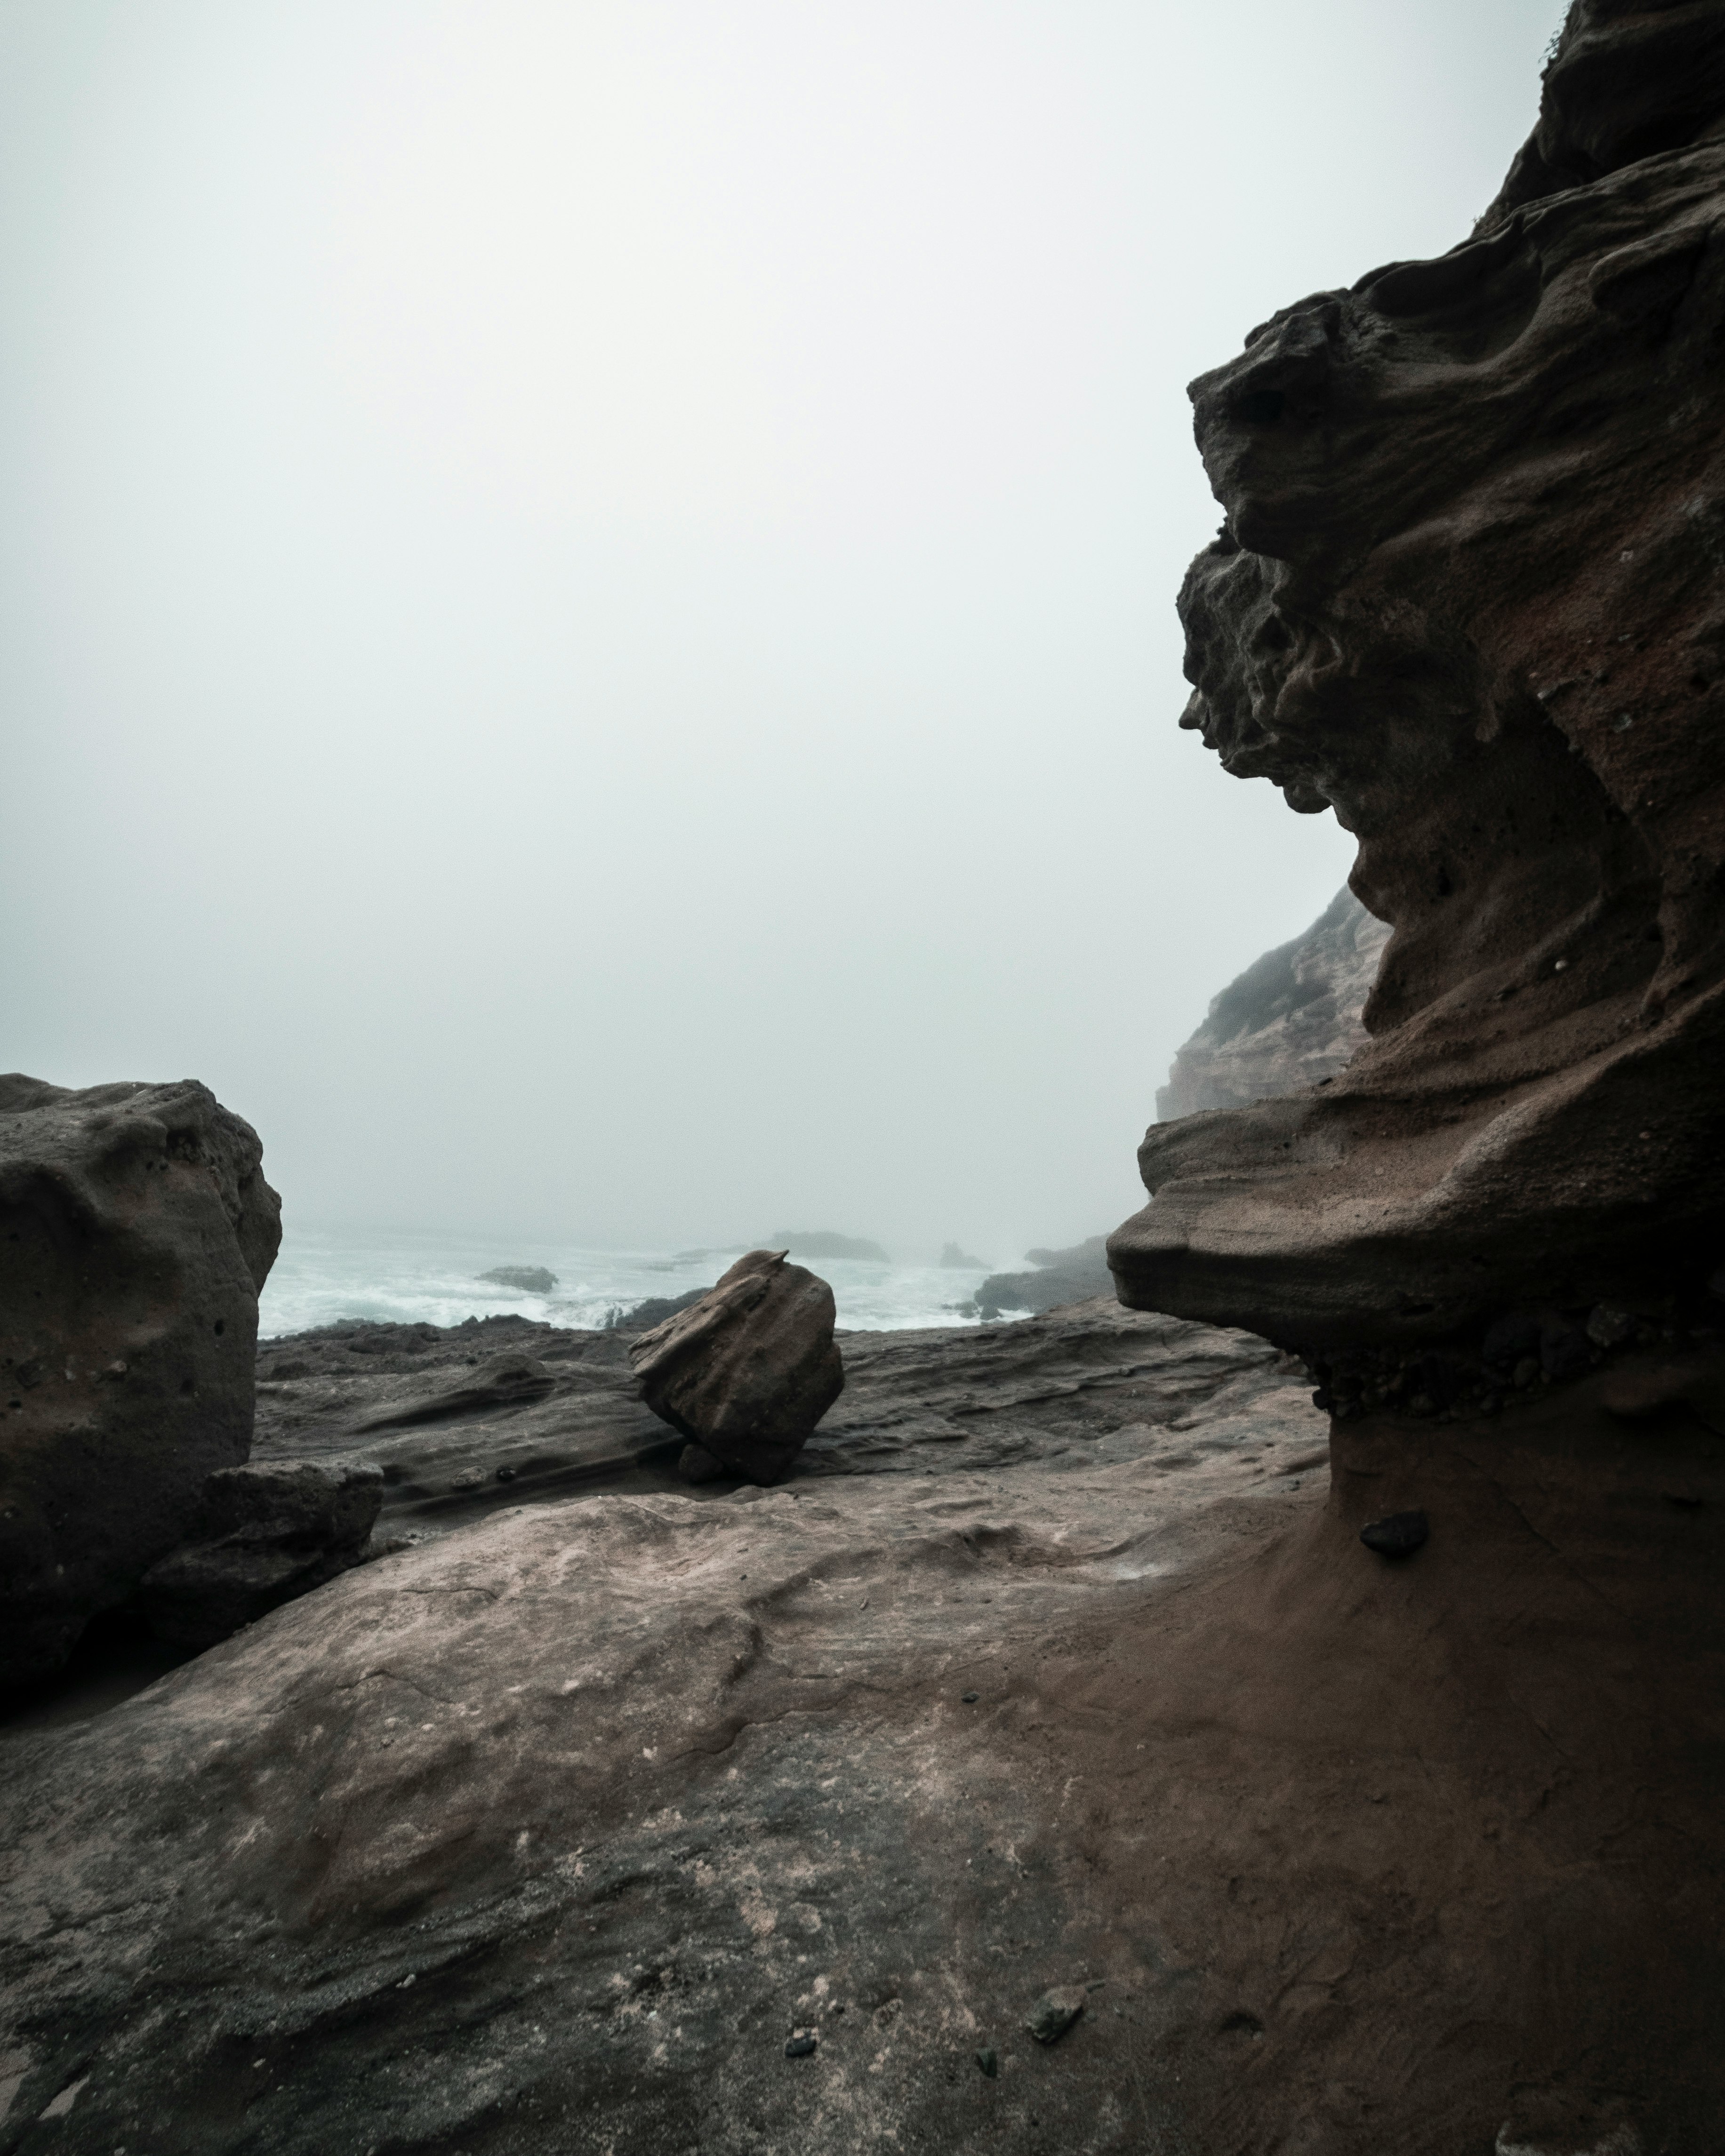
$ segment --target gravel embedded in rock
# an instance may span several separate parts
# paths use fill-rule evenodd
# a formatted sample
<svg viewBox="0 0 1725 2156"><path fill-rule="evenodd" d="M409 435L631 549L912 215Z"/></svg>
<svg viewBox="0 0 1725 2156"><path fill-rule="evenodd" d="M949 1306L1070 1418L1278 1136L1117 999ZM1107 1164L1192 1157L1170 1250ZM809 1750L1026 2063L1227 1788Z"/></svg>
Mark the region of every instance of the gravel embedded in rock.
<svg viewBox="0 0 1725 2156"><path fill-rule="evenodd" d="M785 2044L784 2053L787 2058L798 2058L813 2055L818 2048L818 2038L813 2032L804 2031L793 2035Z"/></svg>
<svg viewBox="0 0 1725 2156"><path fill-rule="evenodd" d="M1366 1525L1360 1532L1360 1541L1378 1553L1389 1557L1404 1557L1422 1547L1429 1538L1430 1523L1423 1510L1412 1510L1387 1516Z"/></svg>
<svg viewBox="0 0 1725 2156"><path fill-rule="evenodd" d="M1082 1987L1070 1986L1050 1989L1035 2003L1025 2026L1039 2043L1050 2046L1064 2035L1083 2013L1086 1996Z"/></svg>

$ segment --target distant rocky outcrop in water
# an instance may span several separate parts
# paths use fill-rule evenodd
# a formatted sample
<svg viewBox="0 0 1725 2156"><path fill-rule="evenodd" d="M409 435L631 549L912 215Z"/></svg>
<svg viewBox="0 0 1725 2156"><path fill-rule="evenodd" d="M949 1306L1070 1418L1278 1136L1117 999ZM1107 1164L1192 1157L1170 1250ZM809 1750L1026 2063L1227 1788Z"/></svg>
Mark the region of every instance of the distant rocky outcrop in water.
<svg viewBox="0 0 1725 2156"><path fill-rule="evenodd" d="M63 1664L90 1617L123 1601L193 1525L211 1472L244 1462L252 1440L258 1297L280 1242L280 1201L263 1177L257 1134L200 1084L112 1084L73 1091L15 1074L0 1079L0 1686L44 1676Z"/></svg>
<svg viewBox="0 0 1725 2156"><path fill-rule="evenodd" d="M1307 932L1260 957L1213 1000L1204 1022L1176 1054L1168 1082L1155 1096L1158 1119L1165 1122L1205 1110L1233 1108L1296 1091L1338 1074L1368 1039L1361 1015L1389 932L1345 887Z"/></svg>
<svg viewBox="0 0 1725 2156"><path fill-rule="evenodd" d="M986 1262L967 1253L956 1243L947 1242L943 1247L938 1263L943 1268L984 1270Z"/></svg>
<svg viewBox="0 0 1725 2156"><path fill-rule="evenodd" d="M1037 1249L1025 1254L1035 1270L992 1275L976 1292L973 1305L977 1316L989 1321L1008 1312L1040 1312L1113 1292L1113 1281L1107 1267L1105 1236L1099 1235L1065 1250Z"/></svg>
<svg viewBox="0 0 1725 2156"><path fill-rule="evenodd" d="M477 1276L481 1282L510 1287L542 1296L551 1294L558 1284L558 1276L545 1267L506 1265L492 1269Z"/></svg>

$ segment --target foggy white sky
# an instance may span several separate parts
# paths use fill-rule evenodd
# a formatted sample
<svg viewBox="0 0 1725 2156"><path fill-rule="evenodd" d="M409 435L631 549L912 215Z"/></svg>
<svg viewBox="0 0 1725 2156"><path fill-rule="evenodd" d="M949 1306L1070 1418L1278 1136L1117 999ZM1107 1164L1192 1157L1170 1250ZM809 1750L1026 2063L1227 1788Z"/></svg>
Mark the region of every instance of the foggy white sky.
<svg viewBox="0 0 1725 2156"><path fill-rule="evenodd" d="M633 1245L821 1225L916 1249L954 1236L993 1261L1108 1228L1140 1202L1132 1154L1172 1054L1227 978L1322 909L1352 860L1347 834L1223 773L1176 720L1185 696L1173 594L1214 526L1183 388L1278 305L1462 239L1529 128L1560 0L0 0L0 691L6 718L3 1065L67 1084L197 1075L258 1127L290 1219L442 1227Z"/></svg>

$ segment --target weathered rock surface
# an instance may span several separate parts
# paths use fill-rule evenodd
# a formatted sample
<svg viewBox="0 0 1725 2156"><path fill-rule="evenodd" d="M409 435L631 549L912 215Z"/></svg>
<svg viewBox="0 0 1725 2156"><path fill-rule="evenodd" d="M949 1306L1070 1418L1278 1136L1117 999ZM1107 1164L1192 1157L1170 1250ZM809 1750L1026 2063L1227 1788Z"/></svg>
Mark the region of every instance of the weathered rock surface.
<svg viewBox="0 0 1725 2156"><path fill-rule="evenodd" d="M978 1315L988 1321L1007 1312L1041 1312L1113 1292L1114 1284L1106 1256L1106 1237L1099 1235L1065 1250L1041 1249L1025 1253L1035 1270L992 1275L984 1281L973 1299Z"/></svg>
<svg viewBox="0 0 1725 2156"><path fill-rule="evenodd" d="M1725 1245L1725 773L1716 746L1725 714L1725 411L1713 393L1725 317L1725 47L1715 6L1637 11L1582 0L1548 73L1538 130L1476 235L1435 261L1394 264L1279 311L1193 392L1199 440L1227 524L1193 567L1181 598L1194 693L1185 718L1235 774L1268 776L1301 811L1333 808L1360 843L1352 887L1394 930L1363 1016L1369 1043L1327 1087L1226 1116L1196 1116L1151 1130L1140 1158L1155 1203L1113 1237L1111 1260L1127 1299L1310 1343L1441 1336L1510 1307L1618 1301L1706 1273Z"/></svg>
<svg viewBox="0 0 1725 2156"><path fill-rule="evenodd" d="M449 1327L349 1322L265 1342L259 1355L254 1460L307 1460L375 1467L383 1477L385 1520L394 1528L465 1516L485 1503L591 1483L675 1453L677 1440L641 1402L623 1332L567 1330L508 1315Z"/></svg>
<svg viewBox="0 0 1725 2156"><path fill-rule="evenodd" d="M90 1617L131 1596L143 1573L185 1536L211 1471L244 1460L250 1441L258 1295L280 1242L280 1202L262 1176L257 1136L199 1084L112 1084L74 1091L17 1075L0 1078L0 1686L28 1681L61 1665Z"/></svg>
<svg viewBox="0 0 1725 2156"><path fill-rule="evenodd" d="M1260 957L1213 1000L1204 1022L1176 1054L1168 1082L1156 1095L1157 1116L1163 1122L1206 1110L1228 1109L1301 1090L1337 1075L1368 1038L1361 1017L1389 932L1345 888L1308 931Z"/></svg>
<svg viewBox="0 0 1725 2156"><path fill-rule="evenodd" d="M382 1505L382 1476L374 1466L298 1462L257 1462L213 1473L187 1541L145 1573L139 1594L142 1613L157 1637L177 1645L207 1647L358 1563Z"/></svg>
<svg viewBox="0 0 1725 2156"><path fill-rule="evenodd" d="M307 1460L378 1470L384 1482L382 1534L443 1532L528 1497L601 1487L647 1491L678 1487L674 1463L684 1441L642 1404L624 1340L612 1332L573 1332L509 1317L452 1327L354 1324L269 1342L261 1353L254 1462ZM1026 1321L993 1326L840 1333L846 1387L792 1465L795 1477L881 1473L924 1475L1132 1459L1164 1443L1163 1433L1248 1414L1279 1431L1288 1414L1305 1433L1316 1426L1296 1361L1250 1335L1123 1309L1111 1295ZM523 1361L554 1373L550 1391L509 1403L485 1394L453 1415L446 1403L507 1341Z"/></svg>
<svg viewBox="0 0 1725 2156"><path fill-rule="evenodd" d="M1399 1427L1364 1421L1340 1434L1333 1488L1302 1454L1322 1424L1282 1377L1277 1391L1111 1460L1092 1450L922 1478L808 1476L773 1491L547 1497L343 1575L89 1724L0 1743L3 2150L319 2156L331 2149L567 2156L847 2156L875 2148L1224 2156L1443 2156L1515 2146L1706 2150L1722 2095L1710 2005L1724 1902L1716 1823L1725 1480L1715 1440L1683 1419L1623 1423L1584 1379L1517 1413L1486 1456L1454 1430L1413 1451ZM1117 1312L1096 1364L1132 1360L1165 1323L1164 1382L1199 1329ZM1368 1521L1416 1508L1430 1519L1426 1546L1389 1562L1358 1543ZM1083 2014L1047 2047L1024 2026L1048 1992L1082 1993ZM1072 1317L999 1328L1002 1353L1072 1340Z"/></svg>
<svg viewBox="0 0 1725 2156"><path fill-rule="evenodd" d="M637 1339L628 1352L646 1404L666 1423L732 1470L766 1483L780 1477L845 1385L844 1368L834 1339L835 1306L830 1287L804 1268L787 1264L783 1250L747 1253L700 1301Z"/></svg>

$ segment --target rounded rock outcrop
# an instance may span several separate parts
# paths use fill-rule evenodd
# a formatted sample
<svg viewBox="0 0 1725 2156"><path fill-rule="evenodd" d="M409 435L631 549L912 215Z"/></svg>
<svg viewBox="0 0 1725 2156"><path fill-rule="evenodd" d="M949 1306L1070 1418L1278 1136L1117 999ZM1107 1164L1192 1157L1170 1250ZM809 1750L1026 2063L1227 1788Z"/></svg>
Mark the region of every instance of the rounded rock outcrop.
<svg viewBox="0 0 1725 2156"><path fill-rule="evenodd" d="M258 1136L198 1082L61 1088L14 1073L0 1080L0 1686L49 1675L65 1660L90 1618L128 1598L145 1571L182 1539L198 1512L209 1475L245 1460L252 1437L258 1296L280 1242L280 1201L263 1177Z"/></svg>

